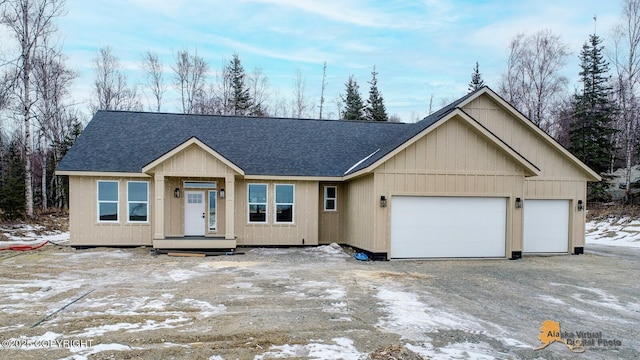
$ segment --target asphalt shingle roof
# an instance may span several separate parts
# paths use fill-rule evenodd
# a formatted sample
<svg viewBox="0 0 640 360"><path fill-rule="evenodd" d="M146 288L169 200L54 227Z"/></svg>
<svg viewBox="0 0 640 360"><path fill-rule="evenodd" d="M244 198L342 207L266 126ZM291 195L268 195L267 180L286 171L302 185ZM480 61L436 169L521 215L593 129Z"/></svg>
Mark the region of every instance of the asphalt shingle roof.
<svg viewBox="0 0 640 360"><path fill-rule="evenodd" d="M195 137L239 167L248 175L314 176L339 177L365 168L453 111L469 94L415 124L357 121L315 120L199 115L113 111L98 111L74 145L56 168L65 171L120 172L141 172L142 168L191 138Z"/></svg>

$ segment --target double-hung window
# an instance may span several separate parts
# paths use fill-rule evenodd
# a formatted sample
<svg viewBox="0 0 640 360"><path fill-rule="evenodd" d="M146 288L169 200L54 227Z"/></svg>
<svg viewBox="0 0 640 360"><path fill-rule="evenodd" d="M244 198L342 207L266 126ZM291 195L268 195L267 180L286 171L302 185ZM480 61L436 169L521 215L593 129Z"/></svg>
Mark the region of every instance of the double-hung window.
<svg viewBox="0 0 640 360"><path fill-rule="evenodd" d="M267 223L267 184L248 184L248 205L249 223Z"/></svg>
<svg viewBox="0 0 640 360"><path fill-rule="evenodd" d="M98 195L98 222L118 222L119 208L119 181L97 181Z"/></svg>
<svg viewBox="0 0 640 360"><path fill-rule="evenodd" d="M129 181L127 184L127 200L128 218L128 222L148 222L148 189L149 183L142 181Z"/></svg>
<svg viewBox="0 0 640 360"><path fill-rule="evenodd" d="M294 223L294 200L295 186L290 184L275 184L275 223Z"/></svg>
<svg viewBox="0 0 640 360"><path fill-rule="evenodd" d="M325 186L324 189L324 210L327 211L336 211L337 209L337 187L335 186Z"/></svg>

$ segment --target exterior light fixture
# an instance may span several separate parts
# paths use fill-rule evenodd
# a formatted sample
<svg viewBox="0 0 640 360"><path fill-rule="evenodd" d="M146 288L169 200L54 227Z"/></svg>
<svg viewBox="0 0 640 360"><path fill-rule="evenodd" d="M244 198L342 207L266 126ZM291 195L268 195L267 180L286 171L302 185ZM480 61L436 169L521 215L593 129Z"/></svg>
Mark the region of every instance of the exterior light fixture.
<svg viewBox="0 0 640 360"><path fill-rule="evenodd" d="M220 197L221 198L225 198L225 190L222 188L221 187L219 195Z"/></svg>
<svg viewBox="0 0 640 360"><path fill-rule="evenodd" d="M174 192L173 193L175 198L180 198L180 188L175 188Z"/></svg>
<svg viewBox="0 0 640 360"><path fill-rule="evenodd" d="M518 208L522 208L523 206L523 202L521 198L519 197L517 197L515 201L515 207Z"/></svg>
<svg viewBox="0 0 640 360"><path fill-rule="evenodd" d="M380 198L380 207L386 207L387 205L387 200L385 196L383 194Z"/></svg>
<svg viewBox="0 0 640 360"><path fill-rule="evenodd" d="M577 210L580 211L582 211L584 209L584 205L582 200L578 200L577 206Z"/></svg>

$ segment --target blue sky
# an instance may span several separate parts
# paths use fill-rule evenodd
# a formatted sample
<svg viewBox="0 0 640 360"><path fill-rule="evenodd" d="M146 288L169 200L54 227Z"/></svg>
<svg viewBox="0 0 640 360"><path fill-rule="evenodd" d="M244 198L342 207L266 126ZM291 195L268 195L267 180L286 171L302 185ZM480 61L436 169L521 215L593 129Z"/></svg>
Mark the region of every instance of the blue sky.
<svg viewBox="0 0 640 360"><path fill-rule="evenodd" d="M232 1L210 0L67 0L67 15L59 20L59 32L70 65L81 73L73 88L73 97L87 110L93 79L91 61L102 46L110 45L125 68L131 84L141 81L140 58L145 51L157 52L163 60L167 79L171 82L170 64L176 51L182 49L196 50L211 66L210 80L214 80L216 71L236 51L248 73L255 67L261 67L268 78L272 89L284 96L290 96L296 71L301 70L306 82L306 95L318 110L323 62L327 61L327 74L325 114L338 115L335 100L344 90L344 84L352 73L357 78L364 99L368 96L368 82L373 64L377 67L379 88L384 97L389 114L398 114L405 123L426 116L432 94L434 110L446 103L465 94L473 66L478 60L485 83L495 89L505 68L509 41L520 31L529 34L549 28L569 45L573 55L565 71L570 80L570 92L574 87L578 72L578 52L593 30L593 16L598 15L598 33L607 41L612 27L618 22L621 5L619 1L591 0L450 1L438 0L407 1L391 0L372 1L248 0ZM175 112L180 109L170 84L162 111Z"/></svg>

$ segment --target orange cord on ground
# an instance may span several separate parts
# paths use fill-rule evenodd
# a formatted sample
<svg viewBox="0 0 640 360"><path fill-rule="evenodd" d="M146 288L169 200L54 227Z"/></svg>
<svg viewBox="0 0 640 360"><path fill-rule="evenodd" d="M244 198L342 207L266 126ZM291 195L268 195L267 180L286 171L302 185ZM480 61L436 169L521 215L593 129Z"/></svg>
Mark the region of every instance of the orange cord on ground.
<svg viewBox="0 0 640 360"><path fill-rule="evenodd" d="M0 248L0 251L8 250L17 251L26 251L35 250L40 248L46 245L46 244L50 242L48 240L43 243L39 245L35 246L27 245L15 245L4 248Z"/></svg>

